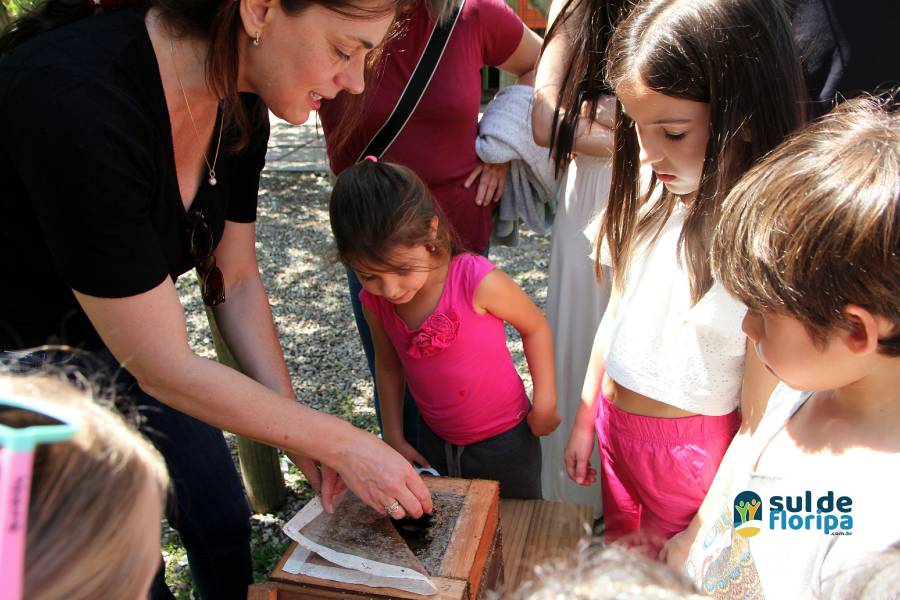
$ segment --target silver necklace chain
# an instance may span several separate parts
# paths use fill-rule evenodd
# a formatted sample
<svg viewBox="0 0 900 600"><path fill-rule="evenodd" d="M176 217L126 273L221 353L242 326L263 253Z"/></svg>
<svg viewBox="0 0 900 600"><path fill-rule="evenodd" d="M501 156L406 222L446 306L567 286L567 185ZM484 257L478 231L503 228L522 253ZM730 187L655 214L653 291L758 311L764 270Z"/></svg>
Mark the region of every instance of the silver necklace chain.
<svg viewBox="0 0 900 600"><path fill-rule="evenodd" d="M202 143L200 133L195 120L180 76L175 58L176 51L174 41L170 41L170 45L175 75L185 103L197 140ZM217 182L215 169L221 145L224 115L224 111L219 111L222 113L220 117L218 140L212 164L209 162L206 149L203 152L203 158L208 170L208 181L211 186L215 186Z"/></svg>

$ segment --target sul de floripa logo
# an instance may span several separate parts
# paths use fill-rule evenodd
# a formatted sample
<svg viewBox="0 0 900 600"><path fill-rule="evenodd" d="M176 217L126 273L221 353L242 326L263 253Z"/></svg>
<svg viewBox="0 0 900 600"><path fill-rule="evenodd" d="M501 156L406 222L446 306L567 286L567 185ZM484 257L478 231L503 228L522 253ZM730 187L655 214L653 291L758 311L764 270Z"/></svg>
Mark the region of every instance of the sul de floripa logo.
<svg viewBox="0 0 900 600"><path fill-rule="evenodd" d="M765 528L773 530L817 530L827 535L852 535L853 524L852 509L852 499L847 496L835 496L834 492L830 491L815 498L810 490L799 495L771 496L768 501L768 508L764 511L763 502L758 494L748 490L740 493L735 497L733 515L734 531L747 539L758 534Z"/></svg>
<svg viewBox="0 0 900 600"><path fill-rule="evenodd" d="M734 502L734 512L733 519L735 532L742 536L747 538L752 537L758 534L762 527L762 501L757 493L750 491L744 491L737 495Z"/></svg>

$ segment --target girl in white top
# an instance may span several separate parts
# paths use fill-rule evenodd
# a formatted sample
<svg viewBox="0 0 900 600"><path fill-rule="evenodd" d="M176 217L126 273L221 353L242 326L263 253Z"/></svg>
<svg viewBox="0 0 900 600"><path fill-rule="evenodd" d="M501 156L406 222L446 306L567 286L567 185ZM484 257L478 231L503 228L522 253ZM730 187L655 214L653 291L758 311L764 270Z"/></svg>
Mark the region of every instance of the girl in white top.
<svg viewBox="0 0 900 600"><path fill-rule="evenodd" d="M743 393L767 398L774 383L756 360L745 360L746 339L740 328L745 309L713 281L706 255L722 201L738 176L803 122L802 80L787 18L777 0L646 0L635 7L614 34L608 54L607 79L618 97L613 175L608 207L598 234L598 277L602 260L612 266L614 298L600 325L565 457L569 477L585 486L597 479L589 460L596 433L600 444L600 474L607 540L635 537L655 552L665 540L686 527L701 503L725 451L741 422L737 407ZM641 193L641 165L652 169L648 189Z"/></svg>

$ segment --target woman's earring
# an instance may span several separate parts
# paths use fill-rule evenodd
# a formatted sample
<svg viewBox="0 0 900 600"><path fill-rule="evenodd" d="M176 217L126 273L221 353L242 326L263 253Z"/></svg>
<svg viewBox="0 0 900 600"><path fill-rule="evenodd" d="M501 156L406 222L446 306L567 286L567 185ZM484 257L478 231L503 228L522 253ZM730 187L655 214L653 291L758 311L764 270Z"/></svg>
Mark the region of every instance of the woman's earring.
<svg viewBox="0 0 900 600"><path fill-rule="evenodd" d="M426 250L430 253L434 254L437 250L436 246L433 244L426 244Z"/></svg>
<svg viewBox="0 0 900 600"><path fill-rule="evenodd" d="M261 32L257 31L253 40L252 43L255 46L260 46L260 33Z"/></svg>

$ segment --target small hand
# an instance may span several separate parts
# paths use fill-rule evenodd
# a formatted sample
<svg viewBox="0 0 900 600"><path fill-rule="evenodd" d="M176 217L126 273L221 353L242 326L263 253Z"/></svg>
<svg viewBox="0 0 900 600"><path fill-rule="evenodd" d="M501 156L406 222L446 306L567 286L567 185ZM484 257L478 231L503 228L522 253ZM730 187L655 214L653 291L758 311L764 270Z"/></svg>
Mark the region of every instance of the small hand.
<svg viewBox="0 0 900 600"><path fill-rule="evenodd" d="M479 182L475 200L476 205L486 205L490 203L499 201L503 194L505 188L506 178L510 162L496 164L492 163L480 163L469 175L464 183L464 188L469 188L478 177Z"/></svg>
<svg viewBox="0 0 900 600"><path fill-rule="evenodd" d="M426 458L421 454L410 444L405 439L401 439L396 441L386 439L387 443L411 463L423 467L431 467Z"/></svg>
<svg viewBox="0 0 900 600"><path fill-rule="evenodd" d="M676 534L664 543L659 553L659 560L667 565L674 570L680 571L683 567L688 557L693 538L688 529L686 529Z"/></svg>
<svg viewBox="0 0 900 600"><path fill-rule="evenodd" d="M534 408L529 412L526 419L531 432L536 436L545 436L550 434L556 430L561 421L561 418L554 402L550 410L542 410Z"/></svg>
<svg viewBox="0 0 900 600"><path fill-rule="evenodd" d="M579 485L590 486L596 481L597 474L590 462L590 457L593 452L595 436L593 428L586 429L577 427L572 430L564 453L564 457L568 476Z"/></svg>

